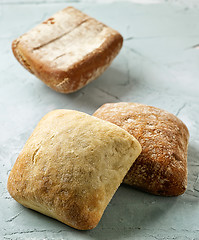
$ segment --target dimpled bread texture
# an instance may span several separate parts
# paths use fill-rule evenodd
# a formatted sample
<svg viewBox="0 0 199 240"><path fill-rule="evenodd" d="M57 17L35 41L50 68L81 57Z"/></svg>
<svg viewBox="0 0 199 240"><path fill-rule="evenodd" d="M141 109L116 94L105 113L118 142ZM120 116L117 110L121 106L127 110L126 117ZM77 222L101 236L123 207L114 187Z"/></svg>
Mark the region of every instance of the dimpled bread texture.
<svg viewBox="0 0 199 240"><path fill-rule="evenodd" d="M25 34L13 41L12 46L13 53L19 62L28 70L35 75L51 88L59 92L68 93L76 91L84 86L102 74L119 52L122 46L123 40L122 36L116 31L76 9L72 7L67 7L54 15Z"/></svg>
<svg viewBox="0 0 199 240"><path fill-rule="evenodd" d="M141 152L141 146L134 137L124 130L110 123L77 111L67 110L55 110L44 116L35 129L25 145L11 171L9 177L7 186L9 192L14 199L23 205L56 219L72 227L83 230L92 229L98 224L107 205L116 191L132 164Z"/></svg>
<svg viewBox="0 0 199 240"><path fill-rule="evenodd" d="M106 104L99 108L93 115L107 121L108 121L117 125L135 136L142 146L142 152L133 165L124 179L123 182L130 185L156 195L173 196L182 194L186 190L187 184L187 150L189 135L188 129L182 121L172 114L166 111L154 107L136 103L124 103L114 103Z"/></svg>

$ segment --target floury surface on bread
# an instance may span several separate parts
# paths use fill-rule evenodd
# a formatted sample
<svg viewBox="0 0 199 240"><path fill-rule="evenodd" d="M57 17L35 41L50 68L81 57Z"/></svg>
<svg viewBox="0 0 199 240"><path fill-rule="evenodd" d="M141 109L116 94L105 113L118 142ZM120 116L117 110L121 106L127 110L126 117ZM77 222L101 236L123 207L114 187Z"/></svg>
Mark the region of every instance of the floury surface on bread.
<svg viewBox="0 0 199 240"><path fill-rule="evenodd" d="M168 196L174 196L182 194L186 190L187 184L187 150L189 135L188 129L180 119L168 112L155 107L145 105L136 103L130 103L122 102L120 103L115 103L105 104L98 109L93 115L97 117L115 124L132 134L140 143L142 147L142 152L134 163L123 181L125 183L153 194Z"/></svg>
<svg viewBox="0 0 199 240"><path fill-rule="evenodd" d="M127 172L141 151L141 146L134 137L124 130L113 124L80 112L69 110L55 110L44 116L35 129L19 155L10 173L7 186L9 192L14 199L23 205L56 219L70 226L81 230L85 230L94 228L100 220L107 205L118 188Z"/></svg>
<svg viewBox="0 0 199 240"><path fill-rule="evenodd" d="M72 7L67 7L51 17L14 41L12 45L13 52L18 61L28 70L35 75L51 88L59 92L68 93L76 91L95 79L102 74L119 52L122 46L123 40L122 36L116 31L93 18Z"/></svg>

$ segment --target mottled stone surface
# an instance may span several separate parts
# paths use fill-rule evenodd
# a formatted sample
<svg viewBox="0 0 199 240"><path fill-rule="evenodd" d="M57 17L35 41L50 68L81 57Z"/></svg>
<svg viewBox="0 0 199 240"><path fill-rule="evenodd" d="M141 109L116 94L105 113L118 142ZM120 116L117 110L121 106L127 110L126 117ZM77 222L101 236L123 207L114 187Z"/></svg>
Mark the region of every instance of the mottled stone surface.
<svg viewBox="0 0 199 240"><path fill-rule="evenodd" d="M0 239L122 239L150 240L159 239L199 239L199 82L199 1L184 1L142 0L139 5L136 0L126 2L122 1L73 1L66 3L62 0L56 1L39 0L35 1L9 0L0 0L0 136ZM8 174L25 142L42 116L53 109L64 108L79 110L91 114L105 102L131 101L143 103L162 108L176 115L185 122L190 132L190 141L188 155L188 188L185 194L179 197L159 197L138 191L126 186L120 187L107 208L101 221L96 229L84 232L75 230L57 221L25 208L14 201L9 195L6 189L6 185ZM120 31L124 37L124 45L121 52L106 72L95 81L76 93L68 95L57 93L47 87L43 83L20 66L13 56L11 50L11 41L58 10L71 5L92 16Z"/></svg>

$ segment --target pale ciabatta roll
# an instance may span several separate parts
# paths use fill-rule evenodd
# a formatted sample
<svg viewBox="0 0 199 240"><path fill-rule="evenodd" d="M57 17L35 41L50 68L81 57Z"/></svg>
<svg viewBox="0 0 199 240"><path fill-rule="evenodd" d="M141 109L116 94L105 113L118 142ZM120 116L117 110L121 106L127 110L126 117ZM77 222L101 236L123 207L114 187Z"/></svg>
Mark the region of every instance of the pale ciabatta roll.
<svg viewBox="0 0 199 240"><path fill-rule="evenodd" d="M54 15L25 34L13 41L12 46L13 52L18 61L28 70L35 75L51 88L59 92L68 93L76 91L84 86L102 74L119 52L122 46L123 40L122 36L116 31L91 17L72 7L67 7Z"/></svg>
<svg viewBox="0 0 199 240"><path fill-rule="evenodd" d="M43 117L28 140L19 156L10 173L7 186L9 192L14 199L23 205L56 219L72 227L83 230L92 229L98 224L107 205L118 188L127 172L141 151L141 146L134 137L124 130L110 123L77 111L67 110L56 110Z"/></svg>
<svg viewBox="0 0 199 240"><path fill-rule="evenodd" d="M154 107L136 103L112 103L101 106L93 115L97 117L115 124L119 126L137 138L142 147L142 152L130 169L123 181L125 183L153 194L168 196L173 196L182 194L186 190L187 184L187 150L189 135L188 129L182 121L172 114L166 111Z"/></svg>

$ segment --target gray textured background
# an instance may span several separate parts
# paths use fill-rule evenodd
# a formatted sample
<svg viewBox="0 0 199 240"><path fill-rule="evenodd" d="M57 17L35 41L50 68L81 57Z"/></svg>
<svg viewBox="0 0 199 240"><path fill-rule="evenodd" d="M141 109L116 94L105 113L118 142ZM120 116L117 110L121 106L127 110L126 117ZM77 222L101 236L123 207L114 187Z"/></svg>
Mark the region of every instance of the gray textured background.
<svg viewBox="0 0 199 240"><path fill-rule="evenodd" d="M171 1L151 0L130 1L72 1L66 3L62 0L52 1L39 0L35 1L5 1L0 1L0 159L0 239L141 239L151 240L158 239L199 239L199 105L199 1ZM6 189L7 177L20 151L36 125L43 115L54 109L61 108L75 109L91 114L105 102L129 101L144 103L165 109L173 113L183 120L190 130L190 141L188 155L188 189L184 195L177 197L159 197L138 191L126 186L121 186L108 206L97 228L90 231L77 231L57 221L25 208L14 201L9 195ZM118 30L124 37L124 45L121 52L106 72L95 81L76 93L68 95L59 94L46 87L43 83L20 66L11 53L11 41L25 32L52 14L68 5L72 5L77 8Z"/></svg>

